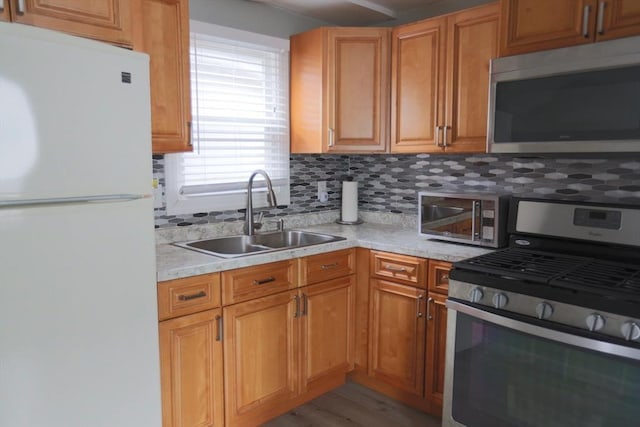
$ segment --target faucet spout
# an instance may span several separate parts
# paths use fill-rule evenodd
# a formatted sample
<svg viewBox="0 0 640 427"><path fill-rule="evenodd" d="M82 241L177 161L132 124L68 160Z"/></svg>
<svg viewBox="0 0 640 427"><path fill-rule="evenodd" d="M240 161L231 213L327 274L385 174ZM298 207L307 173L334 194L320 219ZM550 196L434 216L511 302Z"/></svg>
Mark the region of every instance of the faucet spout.
<svg viewBox="0 0 640 427"><path fill-rule="evenodd" d="M256 175L262 175L267 185L267 201L270 207L275 207L277 203L275 194L273 190L272 183L267 173L263 170L258 169L253 172L248 180L247 189L247 199L245 216L244 231L246 235L255 235L255 230L252 195L253 191L253 181Z"/></svg>

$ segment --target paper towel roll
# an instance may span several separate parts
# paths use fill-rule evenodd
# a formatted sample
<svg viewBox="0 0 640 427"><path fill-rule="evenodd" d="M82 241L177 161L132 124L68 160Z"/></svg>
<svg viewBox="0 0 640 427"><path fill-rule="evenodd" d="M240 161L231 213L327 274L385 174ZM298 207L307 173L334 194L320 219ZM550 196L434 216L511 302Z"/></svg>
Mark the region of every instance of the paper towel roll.
<svg viewBox="0 0 640 427"><path fill-rule="evenodd" d="M342 205L341 220L344 222L354 222L358 221L358 181L343 181L342 186Z"/></svg>

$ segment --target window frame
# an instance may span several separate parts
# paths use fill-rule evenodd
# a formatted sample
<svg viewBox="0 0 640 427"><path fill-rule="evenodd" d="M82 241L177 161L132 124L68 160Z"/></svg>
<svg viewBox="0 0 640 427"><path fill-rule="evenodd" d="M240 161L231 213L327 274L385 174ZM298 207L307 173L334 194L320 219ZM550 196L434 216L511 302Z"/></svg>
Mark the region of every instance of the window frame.
<svg viewBox="0 0 640 427"><path fill-rule="evenodd" d="M180 171L181 156L185 153L172 153L165 155L165 178L166 212L170 215L192 214L202 212L238 210L244 208L246 203L246 182L239 182L231 185L232 189L214 194L192 194L188 190L183 194L181 186ZM289 40L241 30L194 20L190 20L191 32L199 33L220 38L225 38L235 42L264 46L268 48L280 50L288 57L289 47ZM272 180L274 185L278 206L290 204L290 191L289 160L290 156L289 143L289 100L289 66L288 61L282 68L285 74L281 78L285 81L287 126L285 135L286 153L286 177ZM266 195L266 185L258 174L254 183L254 207L259 208L268 206ZM194 142L194 153L199 151L197 138L191 138ZM197 130L197 123L194 122L191 131ZM195 108L195 99L192 104Z"/></svg>

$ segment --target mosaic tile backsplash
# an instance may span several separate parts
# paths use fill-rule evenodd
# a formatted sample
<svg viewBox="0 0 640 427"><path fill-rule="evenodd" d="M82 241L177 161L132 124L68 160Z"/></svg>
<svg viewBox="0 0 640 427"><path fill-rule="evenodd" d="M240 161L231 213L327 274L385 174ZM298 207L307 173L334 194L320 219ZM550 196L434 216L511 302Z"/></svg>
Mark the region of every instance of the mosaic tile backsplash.
<svg viewBox="0 0 640 427"><path fill-rule="evenodd" d="M291 186L290 205L264 211L265 218L340 209L341 182L349 177L359 182L359 210L414 215L417 211L417 195L419 191L436 191L441 190L465 192L487 191L508 193L524 196L605 202L619 202L640 205L640 155L593 158L535 157L515 157L511 155L480 154L476 155L390 155L292 155L290 164ZM161 228L241 220L244 216L243 210L201 212L190 215L168 216L164 208L156 208L155 213L156 228ZM164 156L153 156L153 174L164 185ZM317 181L326 181L329 198L327 203L317 201Z"/></svg>

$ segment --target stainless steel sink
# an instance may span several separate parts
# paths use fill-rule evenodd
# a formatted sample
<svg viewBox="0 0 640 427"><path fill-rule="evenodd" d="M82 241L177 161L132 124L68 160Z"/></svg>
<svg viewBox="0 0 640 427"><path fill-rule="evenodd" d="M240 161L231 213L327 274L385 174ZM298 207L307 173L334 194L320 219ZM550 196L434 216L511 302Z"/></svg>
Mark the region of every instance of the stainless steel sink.
<svg viewBox="0 0 640 427"><path fill-rule="evenodd" d="M173 243L177 246L193 250L207 254L226 258L230 258L280 250L296 248L344 240L346 238L330 235L294 230L285 230L259 234L251 236L245 235L240 235L180 243Z"/></svg>
<svg viewBox="0 0 640 427"><path fill-rule="evenodd" d="M255 235L255 243L261 245L276 249L277 248L286 248L299 247L319 244L342 240L345 238L328 235L299 231L291 230L289 231L281 231Z"/></svg>

